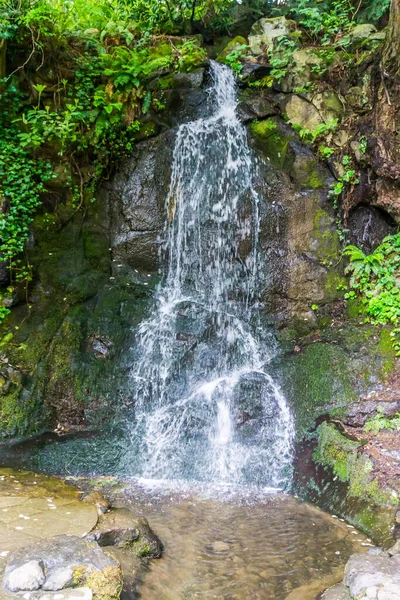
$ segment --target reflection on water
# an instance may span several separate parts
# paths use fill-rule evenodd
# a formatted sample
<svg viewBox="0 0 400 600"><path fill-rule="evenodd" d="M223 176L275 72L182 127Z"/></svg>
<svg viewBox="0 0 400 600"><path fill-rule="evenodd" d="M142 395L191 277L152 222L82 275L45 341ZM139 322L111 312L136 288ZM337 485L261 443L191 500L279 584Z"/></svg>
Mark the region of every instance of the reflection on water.
<svg viewBox="0 0 400 600"><path fill-rule="evenodd" d="M225 502L201 496L180 496L166 493L161 500L131 491L131 501L121 500L121 504L143 512L165 545L164 558L151 562L141 577L137 592L140 600L189 600L202 599L227 600L314 600L318 592L341 579L344 564L352 553L366 551L366 538L351 527L314 507L285 495L271 495L258 498L256 504L234 501Z"/></svg>

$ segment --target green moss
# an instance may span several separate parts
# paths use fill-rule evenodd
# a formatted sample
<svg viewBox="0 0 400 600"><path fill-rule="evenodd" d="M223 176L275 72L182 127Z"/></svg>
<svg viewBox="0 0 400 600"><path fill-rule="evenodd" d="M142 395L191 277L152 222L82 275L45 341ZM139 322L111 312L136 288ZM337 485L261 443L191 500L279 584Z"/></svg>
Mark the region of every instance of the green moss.
<svg viewBox="0 0 400 600"><path fill-rule="evenodd" d="M135 143L136 142L142 141L157 134L158 132L158 126L154 121L150 120L146 120L140 124L139 130L134 134Z"/></svg>
<svg viewBox="0 0 400 600"><path fill-rule="evenodd" d="M132 543L132 549L134 553L137 557L142 558L153 555L152 554L152 549L149 544L148 544L144 541L140 539Z"/></svg>
<svg viewBox="0 0 400 600"><path fill-rule="evenodd" d="M220 53L216 59L218 63L219 62L226 64L226 57L232 52L237 50L243 46L247 46L247 41L244 37L240 36L236 36L235 38L230 41Z"/></svg>
<svg viewBox="0 0 400 600"><path fill-rule="evenodd" d="M121 569L117 566L107 566L101 571L94 570L88 574L87 574L85 583L92 591L94 600L115 600L119 599L122 589L123 583Z"/></svg>
<svg viewBox="0 0 400 600"><path fill-rule="evenodd" d="M262 121L254 121L251 125L251 132L254 138L256 145L262 154L276 167L289 169L293 163L293 153L291 152L290 143L293 139L291 134L286 130L285 126L278 117L272 117Z"/></svg>
<svg viewBox="0 0 400 600"><path fill-rule="evenodd" d="M350 299L346 301L346 309L347 315L349 319L353 319L357 317L361 314L363 309L361 301L359 298L355 298L357 299Z"/></svg>
<svg viewBox="0 0 400 600"><path fill-rule="evenodd" d="M342 297L344 293L340 290L346 285L346 279L335 270L329 270L326 275L325 288L325 299L330 302Z"/></svg>
<svg viewBox="0 0 400 600"><path fill-rule="evenodd" d="M318 160L311 156L297 157L293 166L292 176L295 182L299 187L317 189L327 186L327 182L319 165Z"/></svg>
<svg viewBox="0 0 400 600"><path fill-rule="evenodd" d="M309 345L299 353L293 354L290 358L286 358L281 367L281 382L286 396L293 399L296 415L296 425L299 436L312 427L316 418L334 408L346 406L356 397L355 387L352 381L348 366L348 359L343 349L336 345L324 343L315 343Z"/></svg>
<svg viewBox="0 0 400 600"><path fill-rule="evenodd" d="M395 370L397 361L396 358L396 352L393 347L392 339L390 335L390 328L382 328L379 333L380 338L378 346L376 351L382 362L382 365L380 374L383 380L387 381L392 372Z"/></svg>
<svg viewBox="0 0 400 600"><path fill-rule="evenodd" d="M377 506L386 506L392 503L392 496L390 491L382 488L372 475L373 467L371 460L359 452L362 443L350 440L342 435L333 424L322 423L318 429L319 441L313 456L314 461L332 469L333 473L343 482L348 483L348 494L357 498L367 499Z"/></svg>
<svg viewBox="0 0 400 600"><path fill-rule="evenodd" d="M317 254L319 262L324 265L329 266L338 262L341 255L341 248L339 236L336 231L333 231L331 226L332 218L330 214L325 210L317 206L315 210L313 228L314 234L318 243L318 247ZM327 277L326 290L330 299L337 296L337 285L345 283L344 278L340 277L340 281L334 279L330 280Z"/></svg>

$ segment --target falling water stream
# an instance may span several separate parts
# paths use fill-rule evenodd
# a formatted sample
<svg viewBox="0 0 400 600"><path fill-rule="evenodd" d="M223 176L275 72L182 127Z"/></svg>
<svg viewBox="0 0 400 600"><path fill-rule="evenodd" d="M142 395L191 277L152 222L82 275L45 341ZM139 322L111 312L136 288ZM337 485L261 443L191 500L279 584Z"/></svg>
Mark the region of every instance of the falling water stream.
<svg viewBox="0 0 400 600"><path fill-rule="evenodd" d="M153 311L137 330L130 354L130 395L133 401L116 433L106 432L96 437L31 442L3 451L3 464L66 474L116 475L128 483L118 502L146 515L166 546L163 558L150 564L134 595L145 600L314 600L317 593L340 578L344 563L355 549L363 551L363 537L352 528L283 492L290 490L294 432L294 419L284 395L268 370L277 348L272 335L261 319L266 310L260 301L259 281L266 267L259 249L259 198L255 190L258 164L249 147L245 129L238 118L234 75L227 67L211 62L210 115L180 126L176 134L170 181L166 188L165 232L160 253L165 272L155 294Z"/></svg>
<svg viewBox="0 0 400 600"><path fill-rule="evenodd" d="M176 136L170 185L166 198L165 242L161 251L166 273L156 295L156 305L151 318L141 324L135 345L131 379L135 401L135 412L130 428L134 453L132 472L148 479L197 481L235 485L253 484L277 488L286 484L290 474L291 452L294 428L292 415L278 386L265 369L273 354L273 343L258 322L259 305L257 286L259 271L262 266L258 249L258 198L253 182L257 167L247 143L246 130L237 117L235 80L230 68L212 62L211 115L180 126ZM240 243L250 238L251 247L244 256Z"/></svg>

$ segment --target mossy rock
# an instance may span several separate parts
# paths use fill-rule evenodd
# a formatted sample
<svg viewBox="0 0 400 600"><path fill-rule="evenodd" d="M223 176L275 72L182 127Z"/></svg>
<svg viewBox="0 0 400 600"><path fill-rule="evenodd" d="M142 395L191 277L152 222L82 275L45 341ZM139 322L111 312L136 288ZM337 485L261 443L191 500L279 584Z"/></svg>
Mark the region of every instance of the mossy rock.
<svg viewBox="0 0 400 600"><path fill-rule="evenodd" d="M292 167L294 159L294 153L290 146L291 141L294 139L294 134L290 129L279 117L271 117L262 121L254 121L250 126L250 133L254 140L256 147L265 159L271 162L272 165L279 168L283 168L288 170Z"/></svg>
<svg viewBox="0 0 400 600"><path fill-rule="evenodd" d="M247 47L247 41L244 37L240 36L236 36L235 38L230 41L220 53L216 59L220 63L227 64L226 60L228 55L233 52L240 50L245 46Z"/></svg>
<svg viewBox="0 0 400 600"><path fill-rule="evenodd" d="M310 153L297 153L292 170L292 177L296 185L301 188L307 188L316 189L328 186L327 175L317 159Z"/></svg>
<svg viewBox="0 0 400 600"><path fill-rule="evenodd" d="M346 408L361 396L366 396L371 390L376 389L377 382L385 382L395 368L396 364L395 352L390 342L390 328L386 327L380 328L348 322L344 327L329 327L319 330L315 342L315 335L299 329L286 331L281 336L283 347L292 347L288 340L294 345L302 345L299 351L275 359L271 364L280 381L283 391L293 406L296 417L296 425L299 439L307 432L312 430L318 417L325 415L337 416L339 409L345 414Z"/></svg>
<svg viewBox="0 0 400 600"><path fill-rule="evenodd" d="M123 583L121 570L118 566L107 566L101 571L94 570L87 574L85 578L85 585L92 590L94 600L119 600L122 589Z"/></svg>
<svg viewBox="0 0 400 600"><path fill-rule="evenodd" d="M298 354L285 358L282 362L280 372L282 385L286 395L294 404L294 409L296 417L296 426L299 438L312 427L319 415L324 414L334 407L341 406L346 406L357 397L348 370L348 360L343 349L334 345L322 343L316 343L308 346Z"/></svg>

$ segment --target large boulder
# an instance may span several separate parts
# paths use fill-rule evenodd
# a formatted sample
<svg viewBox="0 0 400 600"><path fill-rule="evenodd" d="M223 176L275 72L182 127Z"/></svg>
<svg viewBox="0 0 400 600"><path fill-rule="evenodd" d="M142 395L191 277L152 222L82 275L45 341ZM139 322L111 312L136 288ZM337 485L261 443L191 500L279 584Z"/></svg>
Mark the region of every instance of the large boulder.
<svg viewBox="0 0 400 600"><path fill-rule="evenodd" d="M252 53L257 56L271 50L278 39L283 36L288 36L295 30L296 26L295 22L289 20L284 17L277 17L273 18L263 18L254 23L249 36L249 46Z"/></svg>
<svg viewBox="0 0 400 600"><path fill-rule="evenodd" d="M344 583L348 588L351 599L370 600L397 600L400 596L400 556L397 555L392 557L381 555L367 555L357 554L352 556L347 564L345 572Z"/></svg>
<svg viewBox="0 0 400 600"><path fill-rule="evenodd" d="M290 94L285 100L283 104L284 111L286 112L288 119L292 124L301 126L303 128L313 131L324 121L320 113L314 104L310 101L295 94Z"/></svg>
<svg viewBox="0 0 400 600"><path fill-rule="evenodd" d="M89 587L95 596L99 594L109 599L118 598L122 587L122 574L118 563L101 549L96 542L89 543L86 539L68 535L60 535L23 548L13 554L8 561L3 578L3 588L12 592L18 592L35 591L41 589L45 591L57 591L74 586L81 587ZM106 589L107 595L102 595Z"/></svg>

